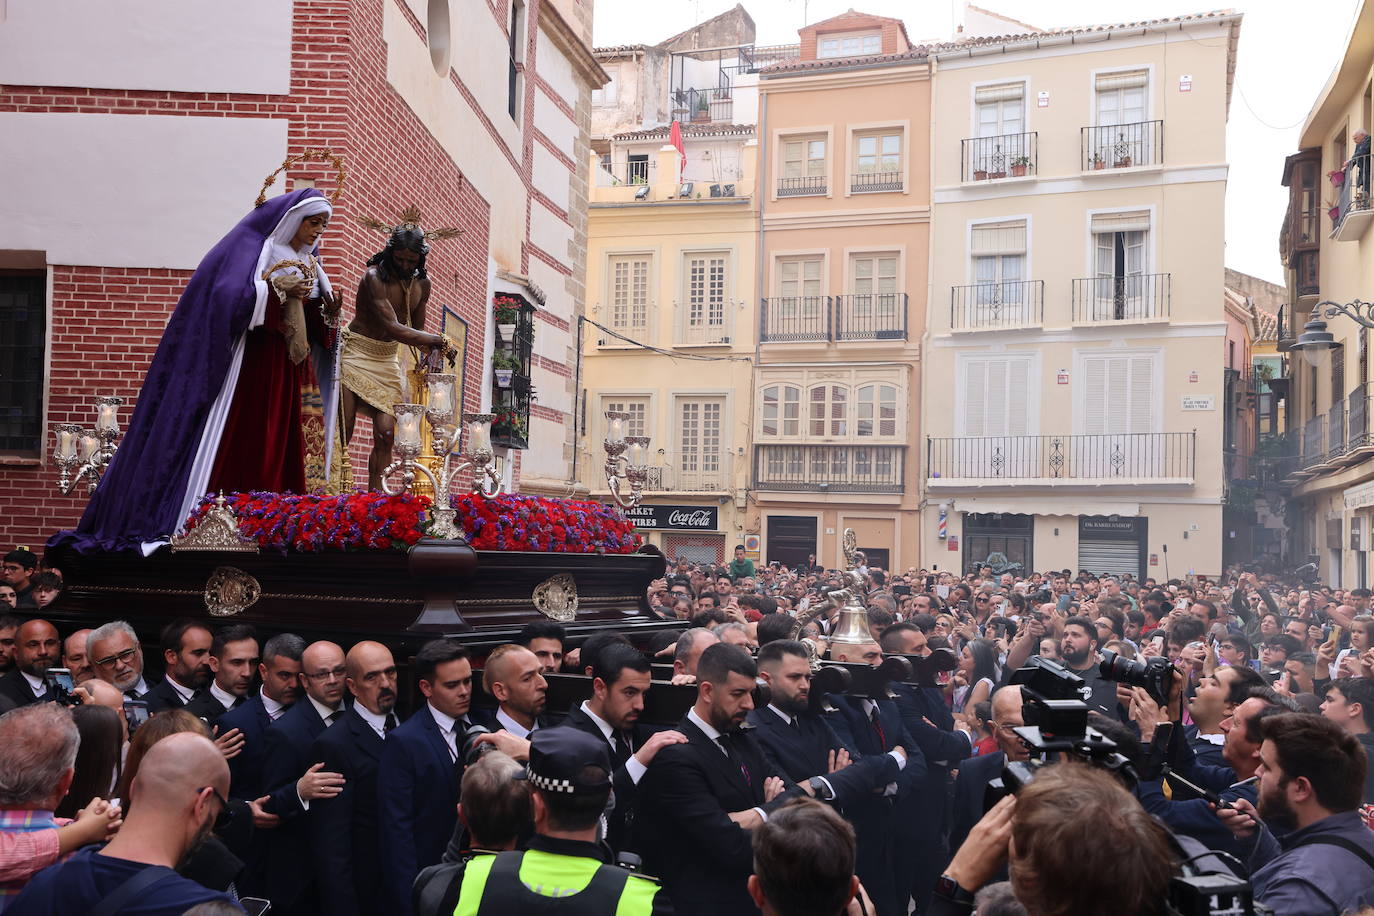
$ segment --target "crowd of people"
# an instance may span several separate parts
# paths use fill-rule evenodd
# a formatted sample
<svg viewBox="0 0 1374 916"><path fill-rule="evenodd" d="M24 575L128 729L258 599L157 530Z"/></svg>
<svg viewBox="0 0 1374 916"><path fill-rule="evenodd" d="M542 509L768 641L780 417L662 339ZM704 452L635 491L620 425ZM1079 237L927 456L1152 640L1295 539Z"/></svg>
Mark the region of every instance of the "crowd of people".
<svg viewBox="0 0 1374 916"><path fill-rule="evenodd" d="M166 623L154 649L125 621L95 621L65 634L44 617L38 591L61 579L25 551L6 555L3 574L16 599L0 616L0 909L19 916L64 912L101 914L314 913L486 914L514 912L744 914L1081 914L1189 912L1174 894L1194 874L1224 874L1278 914L1346 914L1374 904L1374 770L1374 633L1368 589L1298 588L1249 571L1171 582L1068 570L1039 573L885 571L859 560L854 571L750 562L740 548L729 565L672 560L647 594L653 614L681 625L601 630L574 643L559 624L542 618L478 657L458 639L436 638L400 662L383 642L338 643L189 617ZM1048 705L1018 674L1030 666L1076 686L1093 739L1115 754L1045 749ZM818 663L882 664L888 656L948 660L929 681L894 681L875 695L812 692ZM647 722L646 697L656 690L685 696L679 722ZM558 676L582 684L585 701L553 710L550 683ZM836 595L857 600L865 623L855 630Z"/></svg>

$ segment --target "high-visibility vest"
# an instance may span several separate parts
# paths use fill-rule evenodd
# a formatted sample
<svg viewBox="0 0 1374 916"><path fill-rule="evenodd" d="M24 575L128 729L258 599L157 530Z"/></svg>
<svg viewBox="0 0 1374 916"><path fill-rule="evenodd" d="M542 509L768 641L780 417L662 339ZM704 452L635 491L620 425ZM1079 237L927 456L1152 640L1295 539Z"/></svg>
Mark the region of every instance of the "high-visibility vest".
<svg viewBox="0 0 1374 916"><path fill-rule="evenodd" d="M557 854L536 850L506 852L474 858L467 863L454 916L507 916L511 914L560 914L596 916L648 916L652 913L654 898L660 889L655 881L616 866L604 864L592 858Z"/></svg>

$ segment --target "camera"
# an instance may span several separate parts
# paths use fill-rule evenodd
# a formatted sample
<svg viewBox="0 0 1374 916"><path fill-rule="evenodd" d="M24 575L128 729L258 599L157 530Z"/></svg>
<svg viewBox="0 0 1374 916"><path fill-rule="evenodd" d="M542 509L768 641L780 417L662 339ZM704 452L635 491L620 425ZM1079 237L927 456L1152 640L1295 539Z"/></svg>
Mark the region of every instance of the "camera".
<svg viewBox="0 0 1374 916"><path fill-rule="evenodd" d="M1174 669L1167 658L1159 656L1152 657L1142 662L1123 658L1108 650L1100 652L1103 659L1099 667L1099 674L1102 679L1145 688L1156 701L1163 705L1168 700Z"/></svg>
<svg viewBox="0 0 1374 916"><path fill-rule="evenodd" d="M491 734L490 730L482 726L474 725L468 728L464 736L459 756L464 762L465 767L473 764L487 753L496 749L495 745L488 743L477 743L477 739L483 735Z"/></svg>
<svg viewBox="0 0 1374 916"><path fill-rule="evenodd" d="M46 670L43 675L45 683L55 694L55 701L62 705L72 706L81 704L81 699L72 695L75 685L70 669L62 667L53 667Z"/></svg>

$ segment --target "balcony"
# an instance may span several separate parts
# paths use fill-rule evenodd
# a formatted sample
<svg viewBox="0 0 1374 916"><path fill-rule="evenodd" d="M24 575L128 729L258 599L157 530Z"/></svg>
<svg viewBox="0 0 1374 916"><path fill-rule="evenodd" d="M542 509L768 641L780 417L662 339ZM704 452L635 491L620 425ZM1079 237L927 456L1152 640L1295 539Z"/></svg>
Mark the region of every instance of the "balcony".
<svg viewBox="0 0 1374 916"><path fill-rule="evenodd" d="M901 171L867 171L851 175L850 182L850 193L883 192L899 192L903 190L903 175Z"/></svg>
<svg viewBox="0 0 1374 916"><path fill-rule="evenodd" d="M818 176L784 177L778 178L777 193L777 198L816 195L825 195L827 191L827 181L824 175Z"/></svg>
<svg viewBox="0 0 1374 916"><path fill-rule="evenodd" d="M1295 465L1289 476L1294 481L1316 476L1360 462L1374 454L1374 438L1370 434L1370 400L1374 393L1374 385L1360 385L1344 399L1336 402L1325 414L1311 418L1305 423L1301 432L1301 446Z"/></svg>
<svg viewBox="0 0 1374 916"><path fill-rule="evenodd" d="M1073 319L1076 324L1097 324L1130 321L1168 320L1170 313L1171 287L1171 273L1135 274L1074 279L1072 283Z"/></svg>
<svg viewBox="0 0 1374 916"><path fill-rule="evenodd" d="M734 123L732 89L729 85L706 88L685 88L677 89L672 93L673 111L673 120L686 123L709 124Z"/></svg>
<svg viewBox="0 0 1374 916"><path fill-rule="evenodd" d="M1367 154L1355 157L1343 170L1343 179L1340 188L1338 205L1335 209L1335 219L1331 236L1338 241L1357 241L1363 237L1371 221L1374 221L1374 209L1370 197L1370 156Z"/></svg>
<svg viewBox="0 0 1374 916"><path fill-rule="evenodd" d="M595 173L595 187L649 186L655 181L655 161L646 159L632 159L627 161L611 162L601 162Z"/></svg>
<svg viewBox="0 0 1374 916"><path fill-rule="evenodd" d="M1083 171L1116 170L1161 165L1163 161L1163 120L1155 120L1116 125L1106 125L1081 128L1081 167Z"/></svg>
<svg viewBox="0 0 1374 916"><path fill-rule="evenodd" d="M798 342L904 341L906 337L908 296L904 293L856 294L833 296L777 297L762 300L760 312L760 340L765 343Z"/></svg>
<svg viewBox="0 0 1374 916"><path fill-rule="evenodd" d="M1046 485L1191 485L1195 475L1196 432L1169 433L943 438L927 438L928 486L931 490L1034 483Z"/></svg>
<svg viewBox="0 0 1374 916"><path fill-rule="evenodd" d="M957 331L1040 327L1042 323L1044 283L1038 280L1008 281L951 287L951 329Z"/></svg>
<svg viewBox="0 0 1374 916"><path fill-rule="evenodd" d="M977 182L1036 175L1038 160L1038 134L1034 132L965 139L961 141L961 181L966 182Z"/></svg>
<svg viewBox="0 0 1374 916"><path fill-rule="evenodd" d="M644 492L652 494L677 493L733 493L735 488L733 474L737 458L732 451L704 451L680 453L658 452L651 457ZM581 454L579 476L581 481L592 493L609 493L603 469L605 454L593 454L585 449Z"/></svg>
<svg viewBox="0 0 1374 916"><path fill-rule="evenodd" d="M755 445L753 488L758 491L787 492L900 494L904 492L904 460L906 447L901 445L775 445Z"/></svg>

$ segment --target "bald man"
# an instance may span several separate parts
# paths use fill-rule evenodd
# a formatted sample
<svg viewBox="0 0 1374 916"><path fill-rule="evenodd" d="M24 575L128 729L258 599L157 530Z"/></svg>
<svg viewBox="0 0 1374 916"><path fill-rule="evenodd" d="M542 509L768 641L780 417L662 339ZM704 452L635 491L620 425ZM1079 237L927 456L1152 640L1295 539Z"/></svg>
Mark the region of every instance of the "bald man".
<svg viewBox="0 0 1374 916"><path fill-rule="evenodd" d="M309 760L323 762L325 770L340 773L345 781L341 793L331 798L320 798L312 802L307 816L314 871L322 911L335 916L360 916L385 911L380 865L377 772L385 737L398 723L394 709L397 697L397 670L391 651L379 642L363 641L352 647L346 656L346 686L355 701L341 719L318 736L310 747Z"/></svg>
<svg viewBox="0 0 1374 916"><path fill-rule="evenodd" d="M266 858L259 873L263 883L257 889L273 901L273 914L319 913L306 815L313 801L338 796L345 784L344 777L310 756L311 745L328 727L344 716L345 654L334 642L320 641L308 645L302 654L299 681L304 694L268 728L264 738L262 784L269 795L268 810L283 819L280 826L269 834Z"/></svg>
<svg viewBox="0 0 1374 916"><path fill-rule="evenodd" d="M63 644L63 664L71 671L74 684L79 686L96 677L87 650L88 638L92 630L87 627L76 631L67 637Z"/></svg>
<svg viewBox="0 0 1374 916"><path fill-rule="evenodd" d="M0 694L19 706L58 699L57 690L45 680L48 669L58 665L60 660L61 644L57 629L47 620L35 619L22 624L17 631L15 645L15 667L0 679Z"/></svg>
<svg viewBox="0 0 1374 916"><path fill-rule="evenodd" d="M542 664L531 650L515 644L497 646L488 656L483 670L483 682L486 692L498 701L498 709L489 721L483 724L493 731L503 730L521 739L528 739L535 729L551 725L542 715L546 702L547 682L542 674Z"/></svg>
<svg viewBox="0 0 1374 916"><path fill-rule="evenodd" d="M63 863L41 871L6 910L7 916L30 916L53 913L90 913L135 881L143 881L143 874L154 868L158 869L143 885L133 888L140 916L176 916L201 903L222 902L233 906L230 896L210 890L172 871L207 836L225 805L230 782L229 769L219 749L207 739L194 733L177 733L154 744L144 756L129 794L136 801L118 834L105 847L85 847ZM124 907L116 907L114 912L131 912Z"/></svg>
<svg viewBox="0 0 1374 916"><path fill-rule="evenodd" d="M955 786L954 806L949 843L950 852L957 851L971 829L982 818L984 807L984 794L988 781L1000 775L1008 759L1015 761L1025 761L1028 756L1026 746L1012 729L1024 724L1022 711L1023 695L1019 686L1005 686L993 693L991 704L993 732L999 748L996 752L971 758L961 763Z"/></svg>

